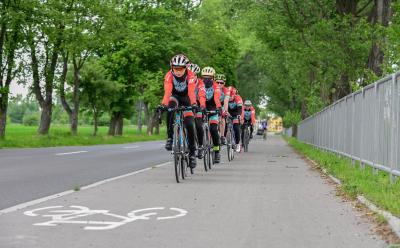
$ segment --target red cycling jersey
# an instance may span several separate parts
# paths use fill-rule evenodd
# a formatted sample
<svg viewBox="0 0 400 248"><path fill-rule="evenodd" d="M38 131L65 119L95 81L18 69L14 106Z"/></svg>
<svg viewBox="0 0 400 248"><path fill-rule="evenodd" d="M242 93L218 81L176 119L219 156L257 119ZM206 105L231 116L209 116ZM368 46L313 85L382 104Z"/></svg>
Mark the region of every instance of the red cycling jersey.
<svg viewBox="0 0 400 248"><path fill-rule="evenodd" d="M190 101L191 105L196 104L196 96L195 92L196 82L196 78L195 74L191 71L187 70L186 74L187 73L185 81L180 83L175 80L171 70L170 69L165 76L164 81L164 95L163 99L162 104L167 105L168 105L171 96L173 92L173 91L182 92L181 94L185 94L189 96Z"/></svg>
<svg viewBox="0 0 400 248"><path fill-rule="evenodd" d="M254 125L256 121L255 112L255 110L253 106L248 107L244 107L243 111L242 112L242 120L246 121L251 120L251 124ZM250 118L249 116L250 114Z"/></svg>
<svg viewBox="0 0 400 248"><path fill-rule="evenodd" d="M243 103L241 96L237 95L236 95L232 97L230 97L229 102L229 109L235 109L239 107L242 107Z"/></svg>
<svg viewBox="0 0 400 248"><path fill-rule="evenodd" d="M200 107L205 108L206 106L206 92L204 84L202 80L200 79L196 79L197 83L196 85L198 94L198 99L200 103Z"/></svg>
<svg viewBox="0 0 400 248"><path fill-rule="evenodd" d="M199 98L201 105L202 103L202 97L200 94L202 90L203 92L203 100L206 106L214 106L217 108L221 108L221 104L220 100L221 94L221 90L217 82L213 80L213 84L212 87L206 88L204 83L202 79L199 79L198 88L199 86Z"/></svg>

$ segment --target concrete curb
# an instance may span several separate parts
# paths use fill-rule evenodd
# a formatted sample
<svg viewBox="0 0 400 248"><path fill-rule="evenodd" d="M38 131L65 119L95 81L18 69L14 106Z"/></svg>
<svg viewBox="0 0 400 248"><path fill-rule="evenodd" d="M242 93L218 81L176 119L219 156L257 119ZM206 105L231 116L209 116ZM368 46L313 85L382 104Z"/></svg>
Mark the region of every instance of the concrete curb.
<svg viewBox="0 0 400 248"><path fill-rule="evenodd" d="M394 233L400 238L400 219L389 212L386 211L379 208L367 199L362 195L358 195L357 198L358 202L359 202L367 207L372 211L378 214L381 214L386 220ZM327 172L326 168L322 168L323 173L330 177L336 184L341 185L342 185L341 181ZM309 161L313 163L314 165L319 166L316 162L311 159L307 157L306 157Z"/></svg>

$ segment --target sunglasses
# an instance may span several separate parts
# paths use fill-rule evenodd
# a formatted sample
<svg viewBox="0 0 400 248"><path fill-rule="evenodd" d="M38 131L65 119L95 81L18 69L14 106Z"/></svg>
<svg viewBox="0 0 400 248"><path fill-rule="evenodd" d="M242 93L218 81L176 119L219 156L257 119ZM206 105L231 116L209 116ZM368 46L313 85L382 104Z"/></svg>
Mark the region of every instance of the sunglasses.
<svg viewBox="0 0 400 248"><path fill-rule="evenodd" d="M182 71L186 69L186 67L173 67L171 68L175 71Z"/></svg>

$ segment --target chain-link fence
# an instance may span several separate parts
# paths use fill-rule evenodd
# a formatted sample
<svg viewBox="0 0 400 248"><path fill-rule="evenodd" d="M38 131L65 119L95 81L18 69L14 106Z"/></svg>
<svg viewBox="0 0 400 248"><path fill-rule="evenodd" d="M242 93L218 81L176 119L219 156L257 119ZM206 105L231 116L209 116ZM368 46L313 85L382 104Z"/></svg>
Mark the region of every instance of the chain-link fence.
<svg viewBox="0 0 400 248"><path fill-rule="evenodd" d="M317 147L350 158L354 161L359 160L362 166L366 164L389 173L393 176L400 176L400 133L399 129L400 109L400 71L382 79L352 94L345 97L299 123L298 128L298 138L299 140Z"/></svg>

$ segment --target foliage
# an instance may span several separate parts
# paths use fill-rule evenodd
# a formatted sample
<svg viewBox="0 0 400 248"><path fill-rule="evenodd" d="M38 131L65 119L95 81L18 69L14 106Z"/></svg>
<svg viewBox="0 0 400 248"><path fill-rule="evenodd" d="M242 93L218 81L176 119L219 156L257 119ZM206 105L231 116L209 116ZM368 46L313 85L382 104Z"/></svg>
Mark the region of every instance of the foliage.
<svg viewBox="0 0 400 248"><path fill-rule="evenodd" d="M299 111L295 110L289 110L285 112L283 119L283 126L287 128L297 124L301 121L301 115Z"/></svg>
<svg viewBox="0 0 400 248"><path fill-rule="evenodd" d="M79 124L99 121L110 124L110 129L125 118L132 120L140 116L146 123L151 121L150 114L160 102L163 94L163 77L168 70L170 57L178 53L183 53L202 67L211 66L227 76L227 84L236 86L243 99L250 99L256 107L260 104L281 117L286 115L287 123L297 121L298 113L302 119L317 112L324 107L380 77L379 68L388 73L398 69L400 54L398 39L400 32L399 3L392 1L392 12L378 13L377 4L388 1L350 0L307 0L303 1L289 0L207 0L201 1L173 0L155 1L127 0L115 1L67 0L4 1L0 3L1 23L9 24L1 61L10 61L8 56L13 45L16 61L25 63L23 67L12 62L11 75L27 85L35 96L45 117L53 123L64 123L75 120L69 110L79 110ZM25 106L15 104L12 99L9 114L12 121L20 123L26 113ZM46 133L50 125L41 124L40 133ZM135 107L143 102L145 115ZM0 85L0 92L8 91L8 85ZM62 101L53 99L54 88ZM388 24L378 20L391 18ZM17 42L11 43L10 37L14 37ZM61 103L67 111L60 109ZM2 68L7 68L3 62ZM104 121L107 116L110 120Z"/></svg>
<svg viewBox="0 0 400 248"><path fill-rule="evenodd" d="M24 116L22 121L23 125L28 126L37 126L39 123L39 118L38 113L30 113L32 114L28 114L24 115Z"/></svg>

